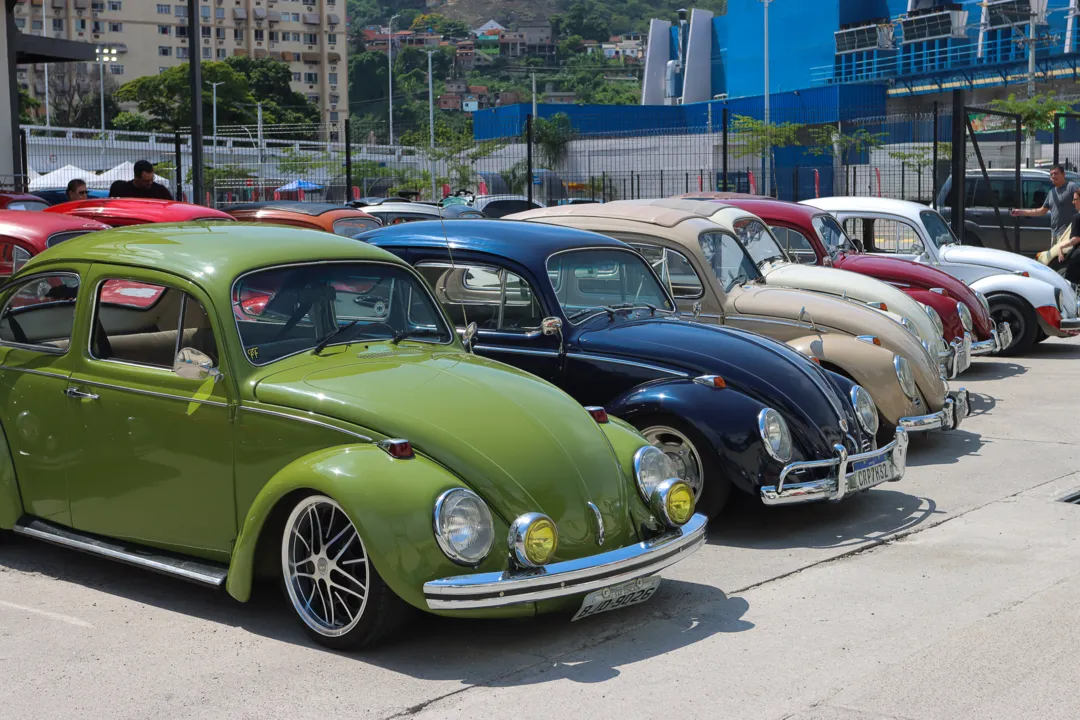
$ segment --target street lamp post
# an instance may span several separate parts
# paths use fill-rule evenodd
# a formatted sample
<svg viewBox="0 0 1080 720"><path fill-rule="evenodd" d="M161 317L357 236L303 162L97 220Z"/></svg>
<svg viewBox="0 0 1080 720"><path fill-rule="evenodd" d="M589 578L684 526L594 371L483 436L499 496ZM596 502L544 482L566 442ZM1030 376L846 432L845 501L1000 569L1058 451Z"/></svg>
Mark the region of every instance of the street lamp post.
<svg viewBox="0 0 1080 720"><path fill-rule="evenodd" d="M431 157L431 165L430 169L431 179L432 201L436 200L437 192L436 174L435 145L434 110L433 77L433 63L432 59L434 51L427 51L428 67L429 112L430 147Z"/></svg>
<svg viewBox="0 0 1080 720"><path fill-rule="evenodd" d="M116 48L110 48L98 45L95 49L95 53L99 67L100 125L101 123L101 138L102 160L104 160L106 133L106 123L104 93L104 83L105 73L104 69L106 64L117 60L116 56L117 52Z"/></svg>
<svg viewBox="0 0 1080 720"><path fill-rule="evenodd" d="M761 0L764 6L764 127L766 135L766 151L765 164L763 172L763 195L770 195L771 148L770 135L770 69L769 46L769 5L774 0Z"/></svg>
<svg viewBox="0 0 1080 720"><path fill-rule="evenodd" d="M224 82L212 82L212 104L213 126L213 167L217 170L217 159L218 141L217 134L218 130L217 117L217 87L224 84ZM216 203L216 181L213 188L214 200Z"/></svg>
<svg viewBox="0 0 1080 720"><path fill-rule="evenodd" d="M394 143L393 112L393 64L392 60L393 42L393 23L401 15L395 15L390 18L388 26L387 49L388 60L389 100L389 143L392 147Z"/></svg>

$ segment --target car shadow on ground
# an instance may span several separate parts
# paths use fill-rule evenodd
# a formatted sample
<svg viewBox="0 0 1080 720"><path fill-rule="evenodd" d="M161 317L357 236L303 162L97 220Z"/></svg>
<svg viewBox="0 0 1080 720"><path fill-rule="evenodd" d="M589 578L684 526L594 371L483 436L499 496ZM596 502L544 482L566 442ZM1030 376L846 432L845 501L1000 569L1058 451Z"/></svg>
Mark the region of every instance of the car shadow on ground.
<svg viewBox="0 0 1080 720"><path fill-rule="evenodd" d="M981 435L967 430L962 423L960 429L941 432L912 433L906 464L909 468L958 463L964 457L978 453L984 443Z"/></svg>
<svg viewBox="0 0 1080 720"><path fill-rule="evenodd" d="M805 548L852 549L897 533L909 531L941 512L933 499L910 495L883 485L836 503L827 502L785 507L766 507L747 496L736 497L711 525L708 544L770 550Z"/></svg>
<svg viewBox="0 0 1080 720"><path fill-rule="evenodd" d="M1025 366L1005 358L995 359L976 360L965 371L949 382L955 387L962 386L965 381L978 380L997 380L1026 374L1029 369Z"/></svg>
<svg viewBox="0 0 1080 720"><path fill-rule="evenodd" d="M996 408L997 404L997 399L992 396L988 395L969 392L969 404L970 410L968 418L986 415Z"/></svg>
<svg viewBox="0 0 1080 720"><path fill-rule="evenodd" d="M414 610L399 633L374 649L347 653L324 649L308 637L286 603L278 583L257 582L250 603L238 603L226 593L22 537L5 535L0 556L0 574L7 570L38 574L75 584L136 603L248 631L259 636L349 658L421 679L458 680L464 685L526 685L565 679L585 683L599 682L620 675L619 667L659 656L721 633L742 632L755 627L743 618L750 605L741 597L728 597L721 590L710 585L665 579L653 597L641 604L571 623L572 614L555 614L511 620L473 620L439 617ZM616 654L605 652L604 645L625 636L629 639Z"/></svg>
<svg viewBox="0 0 1080 720"><path fill-rule="evenodd" d="M1080 357L1080 344L1071 338L1067 339L1052 338L1036 345L1026 352L1024 356L1043 358L1075 358Z"/></svg>

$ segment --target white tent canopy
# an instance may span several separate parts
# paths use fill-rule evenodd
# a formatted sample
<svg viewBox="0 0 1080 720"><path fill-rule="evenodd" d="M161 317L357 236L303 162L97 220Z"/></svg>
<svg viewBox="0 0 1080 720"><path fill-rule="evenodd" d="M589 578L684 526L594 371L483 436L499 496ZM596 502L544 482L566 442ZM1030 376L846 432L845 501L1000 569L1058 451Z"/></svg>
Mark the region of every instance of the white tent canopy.
<svg viewBox="0 0 1080 720"><path fill-rule="evenodd" d="M118 180L129 181L134 177L134 163L130 162L124 162L99 176L87 180L89 187L95 187L104 189L108 189L112 183ZM155 174L155 181L169 188L169 181Z"/></svg>
<svg viewBox="0 0 1080 720"><path fill-rule="evenodd" d="M37 177L29 182L29 191L63 188L73 179L84 179L89 186L91 179L95 177L93 172L87 171L72 165L66 165L58 169Z"/></svg>

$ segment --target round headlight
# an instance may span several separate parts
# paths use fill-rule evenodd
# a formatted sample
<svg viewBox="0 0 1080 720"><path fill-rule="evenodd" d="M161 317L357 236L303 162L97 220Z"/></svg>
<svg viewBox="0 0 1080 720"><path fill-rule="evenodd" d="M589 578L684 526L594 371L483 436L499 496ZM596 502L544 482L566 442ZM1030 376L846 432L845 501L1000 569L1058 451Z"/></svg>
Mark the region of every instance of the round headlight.
<svg viewBox="0 0 1080 720"><path fill-rule="evenodd" d="M693 490L684 482L676 478L669 478L661 483L654 489L650 503L654 512L664 519L665 523L672 527L678 527L683 525L692 517L695 507Z"/></svg>
<svg viewBox="0 0 1080 720"><path fill-rule="evenodd" d="M945 332L943 323L938 313L931 306L924 306L925 312L931 320L939 337L940 336L944 336L944 332Z"/></svg>
<svg viewBox="0 0 1080 720"><path fill-rule="evenodd" d="M904 358L900 356L894 356L894 368L899 382L903 392L908 398L913 400L917 398L916 384L908 361Z"/></svg>
<svg viewBox="0 0 1080 720"><path fill-rule="evenodd" d="M525 514L517 518L511 526L508 537L508 543L518 563L526 567L539 567L549 562L554 555L558 544L558 533L555 524L548 516L535 512Z"/></svg>
<svg viewBox="0 0 1080 720"><path fill-rule="evenodd" d="M856 385L851 388L851 398L860 426L868 433L872 435L877 433L879 423L877 410L870 393L860 386Z"/></svg>
<svg viewBox="0 0 1080 720"><path fill-rule="evenodd" d="M766 449L772 457L782 463L787 463L792 457L792 439L786 423L780 413L773 409L767 408L761 411L758 416L759 430Z"/></svg>
<svg viewBox="0 0 1080 720"><path fill-rule="evenodd" d="M968 307L963 302L957 302L957 310L963 327L966 332L973 332L973 321L971 313Z"/></svg>
<svg viewBox="0 0 1080 720"><path fill-rule="evenodd" d="M483 500L472 491L464 488L454 488L443 493L436 501L434 512L434 529L437 542L445 554L453 561L465 565L475 565L485 558L491 549L494 536L491 514Z"/></svg>
<svg viewBox="0 0 1080 720"><path fill-rule="evenodd" d="M665 480L679 476L671 460L665 453L655 446L648 445L641 448L635 453L633 461L636 481L642 498L647 502L651 502L653 491Z"/></svg>

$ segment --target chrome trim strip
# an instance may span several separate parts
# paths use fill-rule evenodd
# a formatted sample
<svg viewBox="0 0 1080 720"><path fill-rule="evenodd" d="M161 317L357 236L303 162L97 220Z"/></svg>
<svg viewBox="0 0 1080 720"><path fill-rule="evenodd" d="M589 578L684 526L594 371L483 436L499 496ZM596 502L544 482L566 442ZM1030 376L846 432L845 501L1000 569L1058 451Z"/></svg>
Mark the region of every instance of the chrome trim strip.
<svg viewBox="0 0 1080 720"><path fill-rule="evenodd" d="M50 355L61 356L66 355L67 350L45 345L35 345L24 343L0 341L0 346L26 350Z"/></svg>
<svg viewBox="0 0 1080 720"><path fill-rule="evenodd" d="M176 395L126 386L107 383L79 378L70 378L71 382L76 385L86 385L105 388L120 391L131 392L131 393L190 403L192 402L221 407L228 407L228 403L215 400L202 400L192 397L188 397L180 395Z"/></svg>
<svg viewBox="0 0 1080 720"><path fill-rule="evenodd" d="M653 539L588 557L565 561L528 571L492 572L438 579L424 583L424 594L428 607L433 610L448 610L492 608L578 595L638 578L652 575L682 559L705 542L707 521L704 515L695 514L683 527Z"/></svg>
<svg viewBox="0 0 1080 720"><path fill-rule="evenodd" d="M334 425L312 418L294 415L277 411L255 407L248 405L241 404L238 409L299 421L329 429L338 431L366 442L374 442L372 438L353 431L338 427Z"/></svg>
<svg viewBox="0 0 1080 720"><path fill-rule="evenodd" d="M38 370L13 366L4 365L0 365L0 370L20 372L30 374L61 379L65 381L69 379L69 375Z"/></svg>
<svg viewBox="0 0 1080 720"><path fill-rule="evenodd" d="M215 566L207 562L191 559L173 558L165 555L157 556L134 551L110 541L81 533L72 529L55 526L31 517L28 522L21 520L12 528L15 533L96 555L212 587L219 587L224 584L228 573L227 568Z"/></svg>
<svg viewBox="0 0 1080 720"><path fill-rule="evenodd" d="M976 356L992 354L1001 350L1001 341L997 329L992 329L990 339L983 341L976 341L972 343L972 355Z"/></svg>
<svg viewBox="0 0 1080 720"><path fill-rule="evenodd" d="M501 346L477 345L473 348L478 351L483 350L494 352L504 352L508 353L552 357L558 357L558 351L539 350L535 350L523 348L513 348Z"/></svg>
<svg viewBox="0 0 1080 720"><path fill-rule="evenodd" d="M728 320L736 320L750 322L754 322L785 326L808 330L813 330L824 333L829 331L810 324L797 321L793 321L776 319L760 316L726 315Z"/></svg>
<svg viewBox="0 0 1080 720"><path fill-rule="evenodd" d="M600 361L637 367L665 373L678 377L687 378L691 376L686 373L643 363L613 358L605 356L595 355L590 355L579 353L567 353L567 357L576 359Z"/></svg>
<svg viewBox="0 0 1080 720"><path fill-rule="evenodd" d="M1080 330L1080 318L1062 318L1060 328L1062 330Z"/></svg>
<svg viewBox="0 0 1080 720"><path fill-rule="evenodd" d="M909 438L905 428L897 426L895 439L883 448L849 456L842 444L833 446L838 456L832 460L796 462L784 468L777 486L762 486L759 492L762 503L768 506L790 505L825 500L840 501L848 494L849 467L854 463L889 455L893 472L879 483L900 481L906 470L906 460ZM812 481L784 484L786 477L791 471L838 466L837 474L830 473L828 477ZM845 478L844 482L838 482L841 477Z"/></svg>

